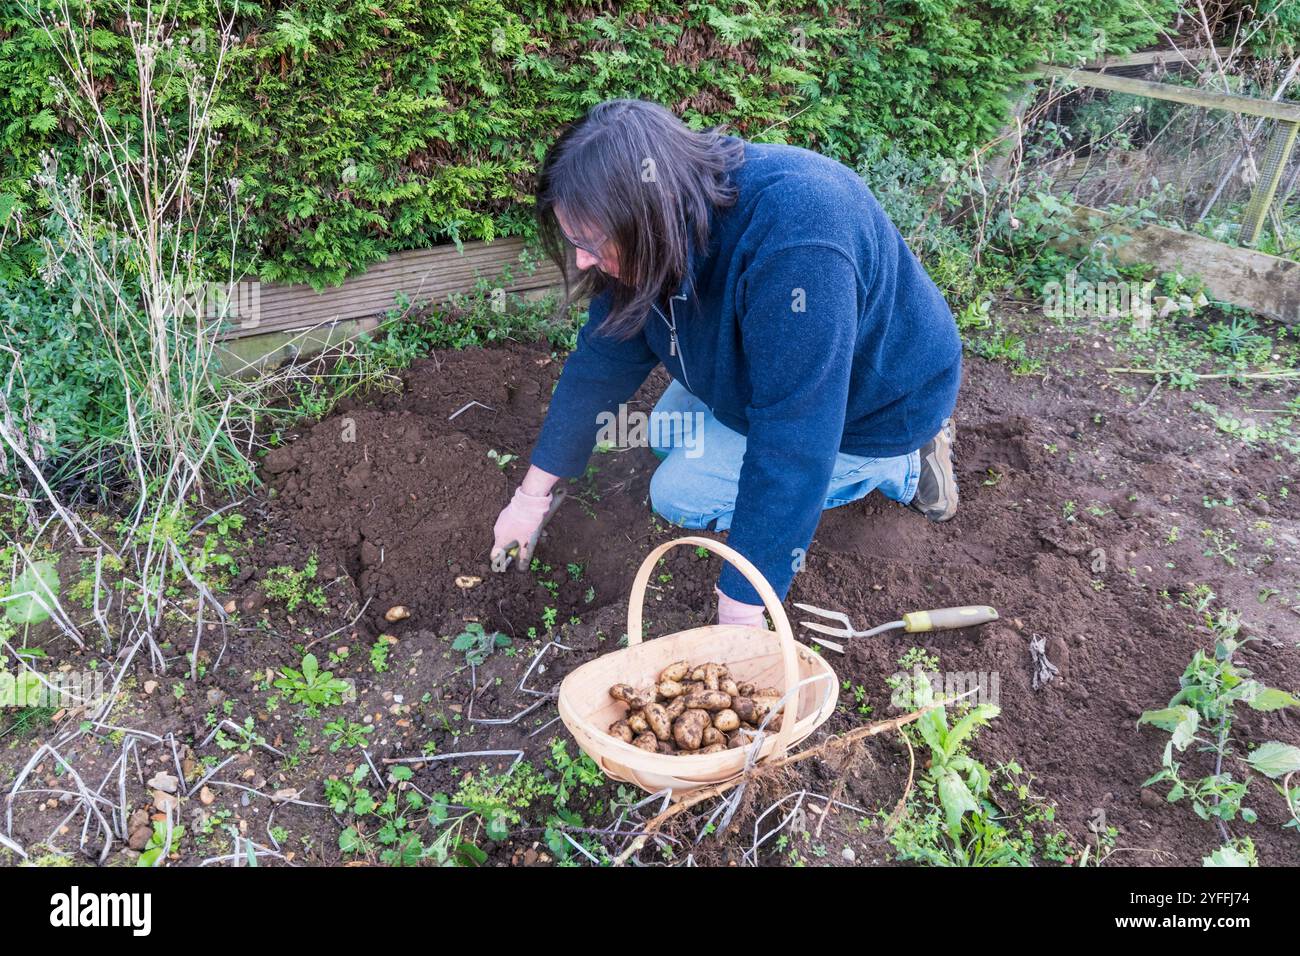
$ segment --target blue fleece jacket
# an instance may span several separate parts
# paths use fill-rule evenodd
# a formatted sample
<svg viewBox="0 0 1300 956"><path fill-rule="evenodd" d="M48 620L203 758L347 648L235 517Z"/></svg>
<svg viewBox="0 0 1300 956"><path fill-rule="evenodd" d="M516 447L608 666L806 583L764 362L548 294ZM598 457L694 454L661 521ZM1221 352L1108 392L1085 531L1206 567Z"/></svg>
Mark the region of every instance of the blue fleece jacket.
<svg viewBox="0 0 1300 956"><path fill-rule="evenodd" d="M740 195L735 205L710 213L710 246L701 253L692 241L688 272L669 311L667 300L651 311L642 333L622 342L598 331L609 310L608 292L593 297L576 349L568 356L530 462L561 478L582 475L593 451L600 424L598 416L629 400L659 362L724 424L748 438L728 542L757 566L784 601L800 556L807 551L820 518L837 451L883 458L913 452L935 435L954 407L961 374L961 343L950 308L859 175L841 163L800 147L744 142L744 162L731 173ZM717 583L728 597L754 605L762 601L736 568L726 565ZM669 317L677 323L678 349L670 351Z"/></svg>

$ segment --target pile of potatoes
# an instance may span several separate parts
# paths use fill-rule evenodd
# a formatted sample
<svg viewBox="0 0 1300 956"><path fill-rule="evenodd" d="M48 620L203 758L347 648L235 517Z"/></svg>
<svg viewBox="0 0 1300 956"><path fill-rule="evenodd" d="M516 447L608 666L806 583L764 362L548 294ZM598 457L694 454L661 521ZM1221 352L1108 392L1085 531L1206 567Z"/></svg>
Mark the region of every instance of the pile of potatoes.
<svg viewBox="0 0 1300 956"><path fill-rule="evenodd" d="M655 684L638 689L628 684L616 684L609 689L610 697L627 704L627 715L609 726L610 734L643 750L667 754L706 754L742 746L753 741L753 734L772 708L780 702L783 692L771 687L758 689L752 683L735 681L725 665L710 662L694 667L684 660L664 668ZM783 714L774 714L764 731L780 731Z"/></svg>

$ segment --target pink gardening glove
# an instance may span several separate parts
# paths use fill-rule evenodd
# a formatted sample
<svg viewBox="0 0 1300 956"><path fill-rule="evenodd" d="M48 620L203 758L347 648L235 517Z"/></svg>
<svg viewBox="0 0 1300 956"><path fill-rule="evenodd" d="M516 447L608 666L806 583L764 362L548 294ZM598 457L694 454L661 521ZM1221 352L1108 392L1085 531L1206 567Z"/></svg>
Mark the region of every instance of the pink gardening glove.
<svg viewBox="0 0 1300 956"><path fill-rule="evenodd" d="M510 502L500 513L493 529L494 543L491 554L493 558L510 547L513 543L518 545L517 566L521 569L526 568L532 556L528 551L529 540L541 524L552 502L552 494L538 496L527 494L520 487L515 492Z"/></svg>
<svg viewBox="0 0 1300 956"><path fill-rule="evenodd" d="M718 624L737 624L766 629L766 623L764 617L764 606L746 604L731 598L724 593L715 584L715 592L718 597Z"/></svg>

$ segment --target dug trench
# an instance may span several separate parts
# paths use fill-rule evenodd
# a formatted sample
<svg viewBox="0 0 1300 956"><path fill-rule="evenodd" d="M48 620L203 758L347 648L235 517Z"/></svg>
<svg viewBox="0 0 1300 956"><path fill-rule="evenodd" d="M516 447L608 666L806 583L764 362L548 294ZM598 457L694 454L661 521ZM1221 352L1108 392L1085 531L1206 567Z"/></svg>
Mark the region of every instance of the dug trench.
<svg viewBox="0 0 1300 956"><path fill-rule="evenodd" d="M1186 396L1161 394L1143 407L1125 397L1088 357L1047 377L1017 378L999 364L969 357L956 415L961 508L953 521L937 525L878 495L826 512L785 606L796 622L795 600L844 611L860 628L894 620L904 611L968 603L992 604L1003 616L998 623L955 632L858 638L831 661L846 688L864 688L875 717L893 716L886 684L904 650L917 645L939 656L941 671L989 675L1002 713L978 739L975 752L990 766L1014 760L1035 776L1034 789L1059 807L1057 823L1082 841L1099 819L1116 828L1128 864L1195 864L1219 842L1211 825L1141 784L1158 769L1166 735L1136 724L1141 711L1166 705L1194 651L1213 646L1209 631L1179 596L1196 583L1210 585L1223 605L1243 610L1250 642L1240 656L1262 682L1294 692L1300 684L1294 613L1281 599L1261 606L1255 595L1267 587L1296 598L1296 495L1279 494L1286 471L1269 454L1223 439L1188 413ZM560 640L529 678L530 687L547 691L577 664L618 646L633 574L652 546L690 532L665 525L649 508L647 488L657 459L644 446L597 454L546 531L533 570L494 575L488 568L492 524L524 470L563 360L539 344L434 354L406 371L401 392L346 404L268 455L263 469L270 488L256 566L295 565L317 552L339 610L365 608L353 628L360 642L391 634L408 701L426 692L465 715L507 719L538 700L517 688L536 646ZM709 621L718 560L677 547L652 577L646 612L650 637ZM511 725L479 725L474 736L438 734L440 752L517 748L535 756L553 733L565 734L549 703ZM847 780L845 803L888 810L901 793L908 760L883 742ZM1300 862L1284 805L1266 779L1255 777L1253 801L1260 821L1248 829L1266 863ZM444 640L469 622L508 634L521 653L470 670ZM1236 727L1247 739L1297 742L1300 720L1280 711L1245 715ZM296 662L287 649L251 639L227 652L240 670ZM1234 567L1204 553L1202 530L1224 526L1226 515L1240 545ZM1030 640L1042 637L1058 674L1035 691ZM812 740L864 722L848 692L846 703ZM419 720L408 720L408 733L389 734L386 756L410 756L419 737ZM668 381L661 368L643 386L631 406L647 412ZM450 761L424 767L430 788L447 784ZM242 599L246 611L262 610L254 577ZM1205 501L1230 499L1255 510L1205 508ZM815 766L806 771L811 789L829 789ZM1227 407L1240 398L1223 385L1213 398ZM392 624L383 615L401 605L411 616Z"/></svg>

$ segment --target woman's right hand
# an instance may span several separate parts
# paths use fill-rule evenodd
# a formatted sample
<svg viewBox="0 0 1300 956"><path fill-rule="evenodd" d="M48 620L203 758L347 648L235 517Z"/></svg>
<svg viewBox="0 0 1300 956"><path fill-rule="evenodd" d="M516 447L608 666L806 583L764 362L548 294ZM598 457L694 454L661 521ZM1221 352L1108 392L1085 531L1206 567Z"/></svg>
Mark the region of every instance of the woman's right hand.
<svg viewBox="0 0 1300 956"><path fill-rule="evenodd" d="M526 569L532 557L529 545L544 520L552 502L552 496L548 489L559 479L532 466L508 504L500 513L493 528L494 540L490 558L495 559L511 547L517 545L517 568Z"/></svg>

